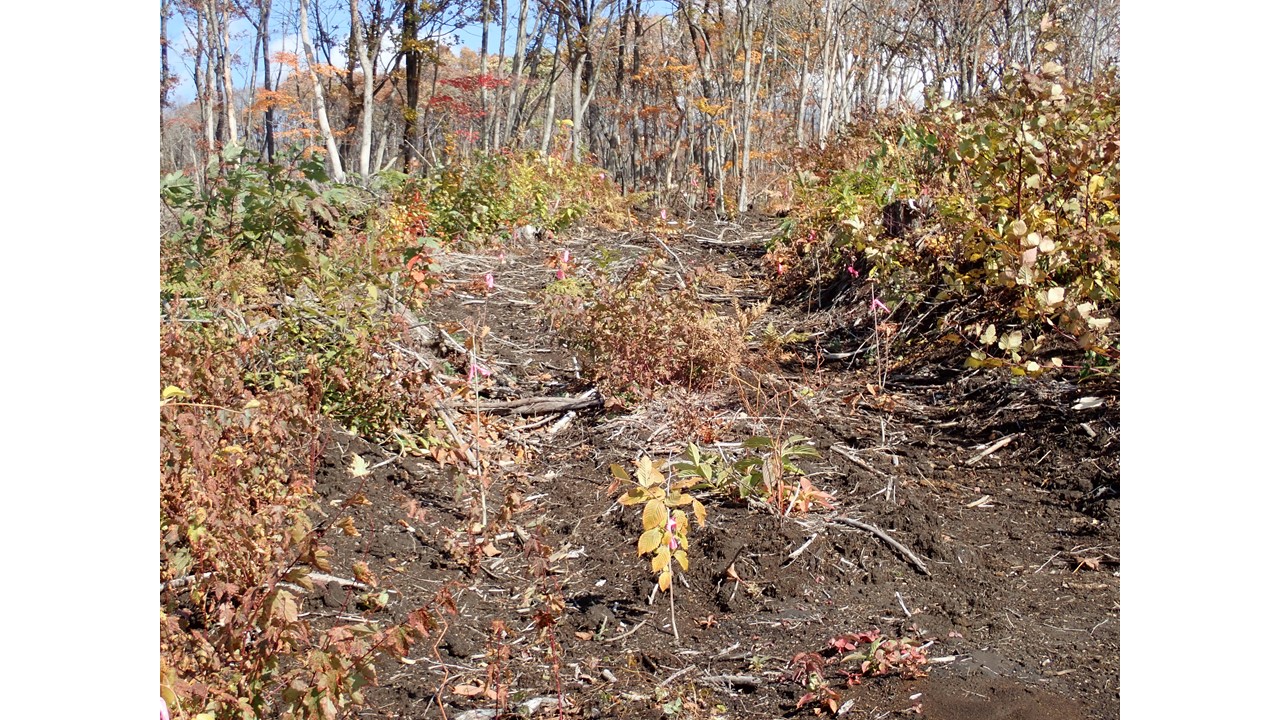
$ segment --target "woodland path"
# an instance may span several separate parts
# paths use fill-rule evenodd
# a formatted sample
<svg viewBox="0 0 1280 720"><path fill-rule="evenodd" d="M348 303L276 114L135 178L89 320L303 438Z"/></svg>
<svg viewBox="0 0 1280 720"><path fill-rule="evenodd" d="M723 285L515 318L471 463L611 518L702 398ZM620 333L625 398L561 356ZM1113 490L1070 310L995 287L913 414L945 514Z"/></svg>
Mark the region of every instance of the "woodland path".
<svg viewBox="0 0 1280 720"><path fill-rule="evenodd" d="M873 720L921 714L934 720L1119 718L1119 378L1083 381L1062 375L1018 382L998 370L963 370L961 355L926 357L893 369L875 393L876 369L850 365L866 348L865 304L850 302L819 313L776 304L755 327L810 333L814 339L768 358L755 351L739 382L700 392L678 391L628 407L588 407L566 414L454 416L493 478L480 511L487 516L511 512L506 532L469 535L477 510L466 474L334 431L317 482L326 506L360 491L371 503L355 508L360 537L331 537L335 568L364 559L393 600L375 619L393 622L447 590L455 609L434 639L416 645L407 662L384 665L361 718L497 718L496 707L540 717L637 718L769 718L810 716L819 703L796 709L806 689L792 679L798 653L832 654L830 639L876 628L888 638L912 638L927 646L928 674L921 678L872 677L853 687L827 671L841 717ZM667 270L711 268L702 296L726 313L759 301L760 255L771 228L705 223L667 234L579 232L502 253L446 254L439 259L459 281L420 314L417 351L426 360L465 369L470 361L440 330L460 339L490 328L478 346L490 403L539 396L578 396L590 389L569 353L537 314L538 291L555 276L547 262L560 247L585 264L607 247L625 259L651 254L668 258ZM836 508L782 517L761 507L708 500L709 525L691 532L690 569L675 586L676 639L667 596L656 596L648 561L636 556L639 508L618 506L608 466L676 456L691 438L732 455L743 438L761 433L810 438L821 459L804 463L814 486L835 495ZM358 616L349 586L320 585L305 607L318 621ZM841 522L842 517L873 526L920 558L927 574L879 536ZM376 467L370 477L354 481L346 469L354 452ZM497 287L486 297L477 281L490 271ZM539 630L553 622L554 642Z"/></svg>

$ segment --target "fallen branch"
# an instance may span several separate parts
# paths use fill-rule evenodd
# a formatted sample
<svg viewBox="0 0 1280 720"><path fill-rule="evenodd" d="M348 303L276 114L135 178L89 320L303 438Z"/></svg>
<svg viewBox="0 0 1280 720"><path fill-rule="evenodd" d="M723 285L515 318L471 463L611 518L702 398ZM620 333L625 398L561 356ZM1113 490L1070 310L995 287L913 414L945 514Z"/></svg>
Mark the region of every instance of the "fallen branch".
<svg viewBox="0 0 1280 720"><path fill-rule="evenodd" d="M648 622L647 618L636 625L631 629L618 635L600 640L601 643L611 643L622 639L636 632Z"/></svg>
<svg viewBox="0 0 1280 720"><path fill-rule="evenodd" d="M437 412L438 416L444 421L446 428L458 449L463 455L473 470L478 472L480 468L479 460L468 445L462 440L461 436L452 420L448 409L439 403L435 403L434 408Z"/></svg>
<svg viewBox="0 0 1280 720"><path fill-rule="evenodd" d="M547 435L549 436L553 436L562 430L575 418L577 413L574 411L569 411L548 430Z"/></svg>
<svg viewBox="0 0 1280 720"><path fill-rule="evenodd" d="M325 583L335 583L343 587L354 587L361 590L368 591L373 589L370 585L354 580L343 578L320 572L311 572L307 576L311 581ZM160 585L160 591L175 590L181 589L199 580L206 579L212 576L214 572L206 572L199 574L186 576L173 579ZM279 584L297 587L288 582Z"/></svg>
<svg viewBox="0 0 1280 720"><path fill-rule="evenodd" d="M1014 433L1014 434L1006 436L995 442L978 454L966 461L966 465L972 465L987 456L999 450L1007 445L1021 433Z"/></svg>
<svg viewBox="0 0 1280 720"><path fill-rule="evenodd" d="M814 541L818 537L820 533L815 533L797 549L788 555L787 563L783 565L789 564L798 558Z"/></svg>
<svg viewBox="0 0 1280 720"><path fill-rule="evenodd" d="M832 444L831 449L845 457L858 466L882 477L888 478L889 475L868 463L867 461L856 455L856 451L844 447L838 444Z"/></svg>
<svg viewBox="0 0 1280 720"><path fill-rule="evenodd" d="M676 679L698 668L696 665L691 665L673 674L660 683L657 687L664 687L668 685Z"/></svg>
<svg viewBox="0 0 1280 720"><path fill-rule="evenodd" d="M482 403L477 406L480 411L495 414L536 415L557 413L603 406L603 400L594 388L574 397L553 397L539 396L500 402Z"/></svg>
<svg viewBox="0 0 1280 720"><path fill-rule="evenodd" d="M908 560L924 575L931 576L923 561L908 548L877 527L860 521L848 518L837 518L833 523L851 527L871 533L889 545Z"/></svg>
<svg viewBox="0 0 1280 720"><path fill-rule="evenodd" d="M716 676L705 676L695 681L700 684L709 685L736 687L757 688L762 682L761 678L749 675L720 675Z"/></svg>

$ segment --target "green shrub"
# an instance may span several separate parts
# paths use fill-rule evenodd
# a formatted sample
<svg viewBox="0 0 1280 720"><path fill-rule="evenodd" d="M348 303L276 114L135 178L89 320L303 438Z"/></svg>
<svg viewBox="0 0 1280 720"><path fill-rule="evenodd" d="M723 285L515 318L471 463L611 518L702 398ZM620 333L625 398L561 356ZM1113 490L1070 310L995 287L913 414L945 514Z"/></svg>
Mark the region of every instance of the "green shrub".
<svg viewBox="0 0 1280 720"><path fill-rule="evenodd" d="M431 238L442 244L458 241L482 242L496 234L509 233L513 228L528 225L553 230L561 230L580 220L589 219L599 225L617 225L627 221L627 204L603 171L587 164L568 162L556 156L544 156L532 151L518 153L506 151L467 161L452 158L422 178L405 182L397 201L403 211L421 221L417 229L419 239Z"/></svg>
<svg viewBox="0 0 1280 720"><path fill-rule="evenodd" d="M1041 365L1027 360L1047 334L1066 334L1088 353L1114 355L1112 322L1119 303L1119 84L1114 70L1088 86L1066 82L1058 65L1047 63L1037 71L1009 76L998 93L963 107L944 102L921 114L901 117L895 143L881 139L870 125L856 144L867 151L861 163L819 176L810 169L802 186L802 203L771 246L770 260L786 271L779 283L817 290L834 282L852 266L889 304L905 306L900 318L962 301L978 310L959 320L941 313L923 329L938 338L962 339L971 345L970 365L1013 365L1016 372L1037 372ZM936 202L937 214L905 237L891 238L881 225L880 209L896 197L916 197L927 192Z"/></svg>

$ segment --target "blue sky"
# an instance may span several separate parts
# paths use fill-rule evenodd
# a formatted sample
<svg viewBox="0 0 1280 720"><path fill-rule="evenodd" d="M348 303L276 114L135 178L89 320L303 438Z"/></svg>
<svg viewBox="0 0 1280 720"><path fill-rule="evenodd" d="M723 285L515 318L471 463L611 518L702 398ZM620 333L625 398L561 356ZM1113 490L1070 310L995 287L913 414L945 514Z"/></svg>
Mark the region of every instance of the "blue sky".
<svg viewBox="0 0 1280 720"><path fill-rule="evenodd" d="M175 15L167 22L170 47L170 72L178 75L178 83L171 92L171 102L179 106L194 100L194 84L191 76L190 57L183 52L195 44L183 19ZM237 88L244 88L249 78L249 64L253 58L254 26L246 20L240 18L231 24L231 43L240 61L233 68L233 82ZM296 27L297 2L293 0L287 10L289 18L281 17L284 7L273 7L271 48L273 52L281 51L302 54L301 40L293 29L287 35L282 29L286 21L291 26ZM322 6L326 11L325 24L338 28L334 31L345 41L348 30L348 14L345 3L342 7L327 3ZM478 22L451 34L454 46L479 50L481 34ZM345 47L334 47L333 63L345 67ZM490 51L496 53L498 45L497 28L491 28ZM390 64L393 54L385 49L379 64L384 69ZM391 48L395 43L384 41L384 48ZM313 40L317 36L315 27L310 27ZM508 37L508 48L514 41L514 37Z"/></svg>
<svg viewBox="0 0 1280 720"><path fill-rule="evenodd" d="M170 47L170 72L178 75L178 83L169 96L175 105L182 105L194 99L194 87L188 58L182 52L193 45L191 35L187 31L183 19L175 14L168 22L168 32ZM273 3L272 21L272 50L302 54L301 44L295 30L286 35L282 29L287 21L289 27L296 27L297 0L289 0L277 6ZM253 56L254 28L247 20L240 19L231 24L231 43L241 62L233 68L233 82L238 89L246 86L249 75L248 65ZM337 3L330 0L320 4L326 25L336 28L335 32L344 42L348 33L349 15L347 3ZM451 34L455 46L479 51L481 34L478 22ZM664 0L642 0L649 13L655 13L671 6ZM498 46L498 28L491 27L489 51L496 53ZM334 65L345 66L344 48L334 47ZM385 52L379 65L384 68L389 65L393 53ZM514 44L514 30L508 36L508 53ZM316 38L316 28L310 27L311 37ZM517 10L513 1L511 11L513 15ZM529 23L533 22L533 11L531 7ZM394 43L386 42L383 47L392 47Z"/></svg>

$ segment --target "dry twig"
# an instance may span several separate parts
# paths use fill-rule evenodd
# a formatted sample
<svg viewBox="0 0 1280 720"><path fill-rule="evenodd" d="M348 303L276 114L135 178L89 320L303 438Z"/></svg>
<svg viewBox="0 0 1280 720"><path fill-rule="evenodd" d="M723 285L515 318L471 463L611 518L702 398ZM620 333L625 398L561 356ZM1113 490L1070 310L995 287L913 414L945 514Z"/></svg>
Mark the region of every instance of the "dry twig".
<svg viewBox="0 0 1280 720"><path fill-rule="evenodd" d="M973 457L966 461L966 465L972 465L987 456L999 450L1007 445L1021 433L1014 433L997 440L981 452Z"/></svg>
<svg viewBox="0 0 1280 720"><path fill-rule="evenodd" d="M889 545L908 560L924 575L931 576L923 561L909 549L880 529L873 525L849 518L837 518L833 524L845 525L871 533Z"/></svg>

